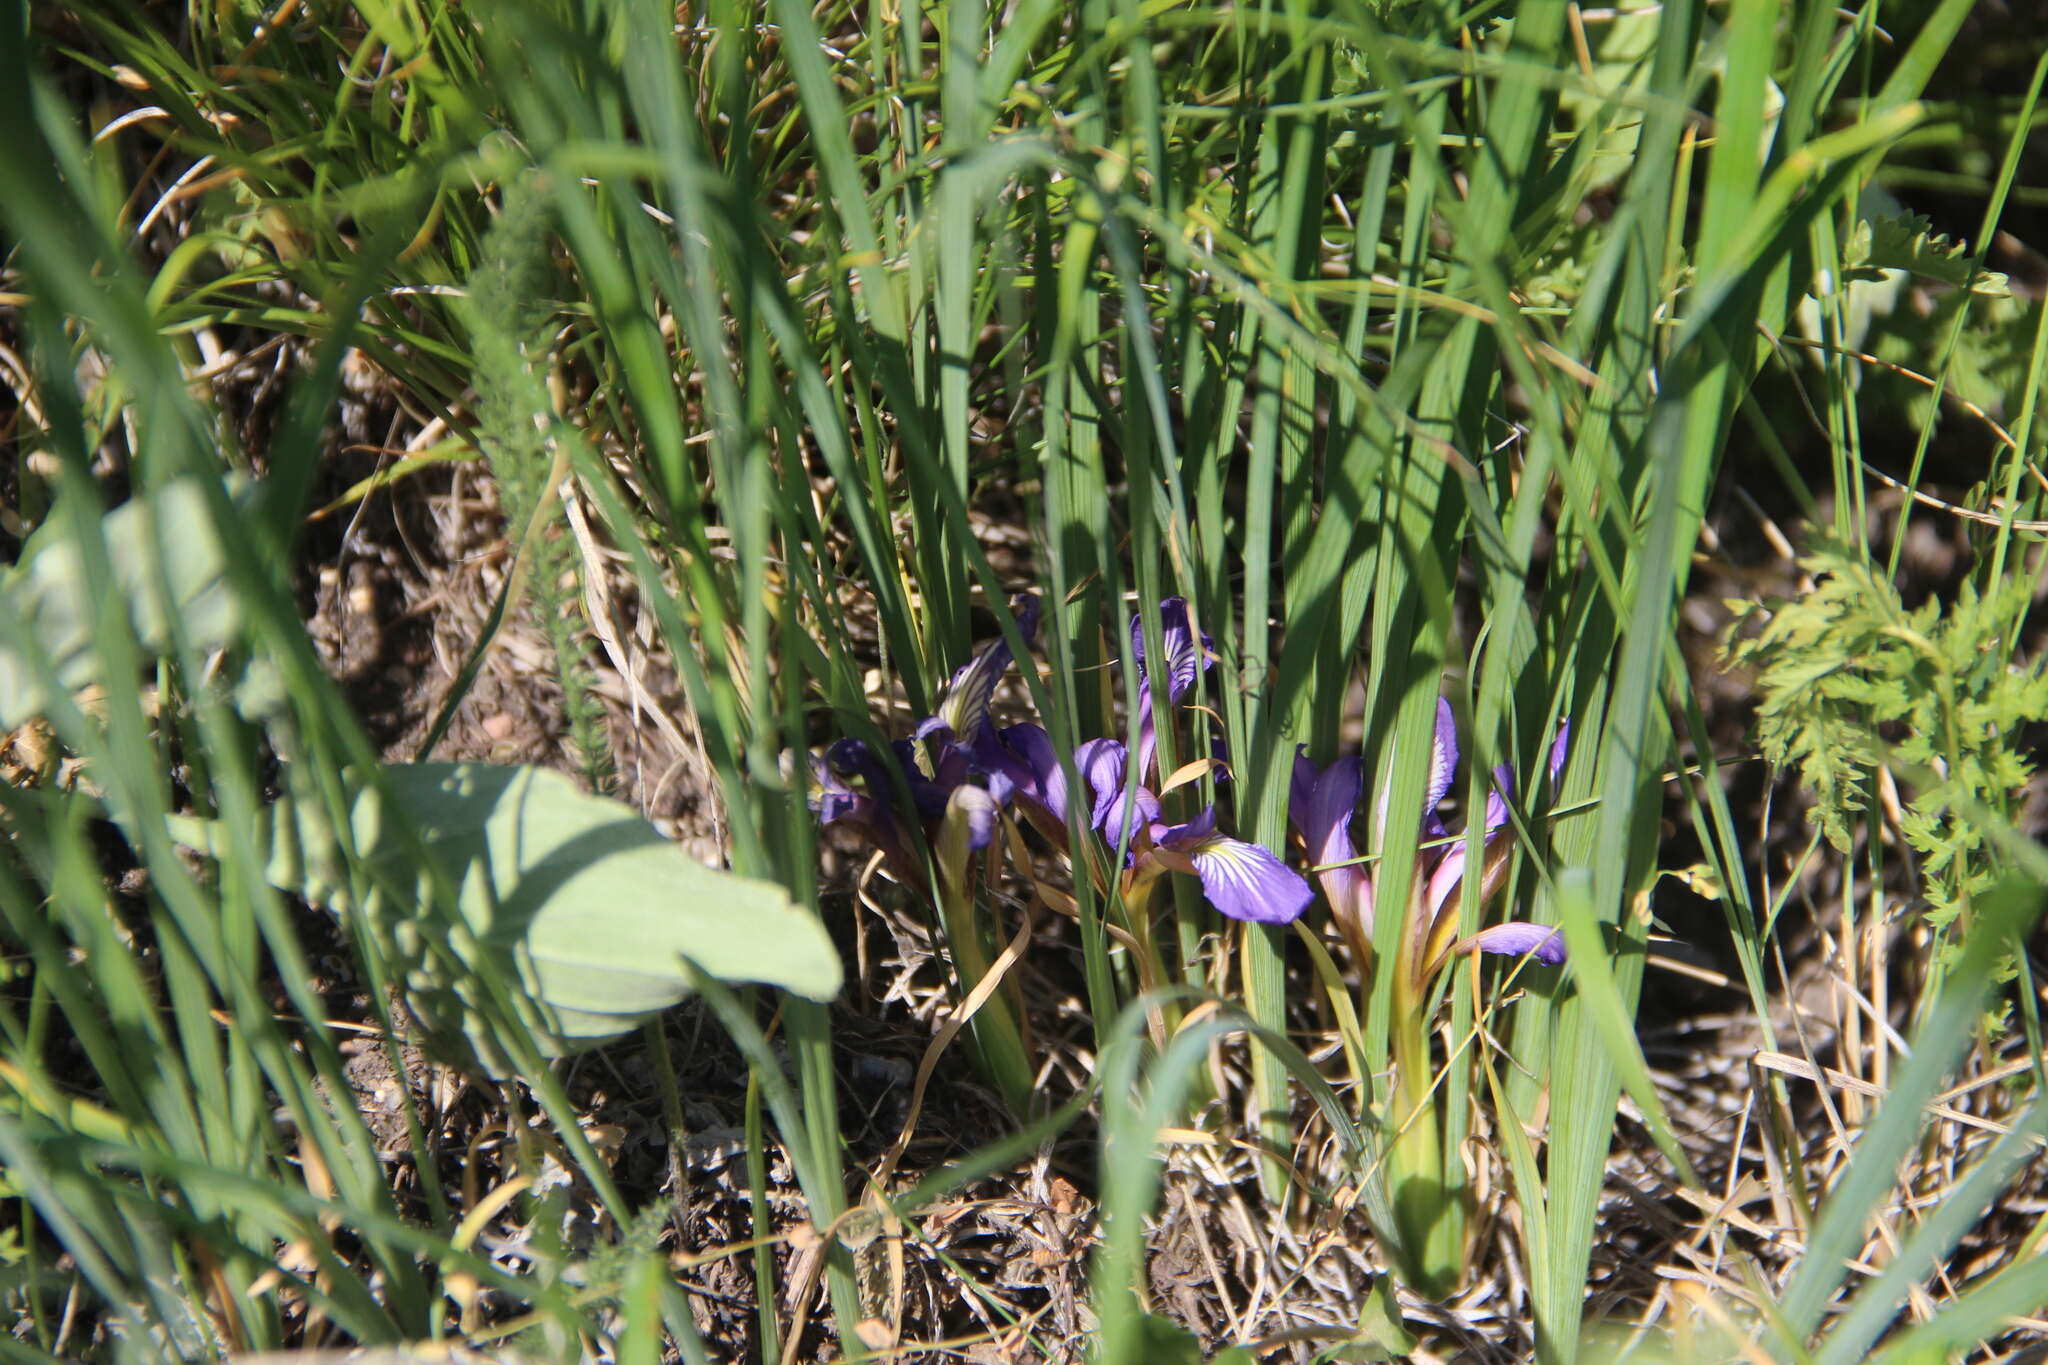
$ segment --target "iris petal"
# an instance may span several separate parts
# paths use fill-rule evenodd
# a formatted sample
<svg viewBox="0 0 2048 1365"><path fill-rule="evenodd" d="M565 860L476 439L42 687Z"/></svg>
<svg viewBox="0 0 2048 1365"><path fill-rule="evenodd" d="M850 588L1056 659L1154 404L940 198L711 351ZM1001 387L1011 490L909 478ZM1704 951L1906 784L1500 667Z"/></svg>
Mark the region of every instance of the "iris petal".
<svg viewBox="0 0 2048 1365"><path fill-rule="evenodd" d="M1059 823L1066 820L1066 786L1064 774L1049 736L1041 725L1021 723L1004 728L1000 733L1000 746L1005 756L994 761L1002 763L1010 776L1017 795Z"/></svg>
<svg viewBox="0 0 2048 1365"><path fill-rule="evenodd" d="M1215 833L1215 812L1211 807L1186 824L1170 828L1159 833L1160 846L1187 857L1194 866L1206 896L1221 913L1231 918L1259 923L1284 924L1299 918L1313 900L1313 891L1305 880L1264 847Z"/></svg>
<svg viewBox="0 0 2048 1365"><path fill-rule="evenodd" d="M955 734L971 742L988 726L988 707L994 689L1014 659L1006 638L999 636L979 647L969 661L952 675L935 717ZM1033 595L1021 595L1012 602L1017 629L1027 645L1035 638L1039 616L1039 600Z"/></svg>
<svg viewBox="0 0 2048 1365"><path fill-rule="evenodd" d="M1204 632L1198 648L1188 605L1183 597L1168 597L1160 603L1160 619L1169 701L1178 703L1193 684L1199 670L1208 666L1212 660L1213 640ZM1143 636L1142 616L1134 614L1130 623L1133 657L1143 671L1146 663Z"/></svg>
<svg viewBox="0 0 2048 1365"><path fill-rule="evenodd" d="M938 724L919 739L899 739L891 743L890 750L910 790L920 823L943 817L949 792L947 787L932 775L941 769L946 751L952 748L951 731ZM869 790L882 800L889 800L891 790L886 776L869 775Z"/></svg>
<svg viewBox="0 0 2048 1365"><path fill-rule="evenodd" d="M1335 917L1346 931L1360 942L1371 937L1375 900L1373 878L1368 868L1359 862L1350 824L1363 791L1364 767L1360 756L1343 756L1319 773L1307 758L1297 758L1290 791L1290 819L1302 837L1311 862L1318 865L1316 874Z"/></svg>
<svg viewBox="0 0 2048 1365"><path fill-rule="evenodd" d="M1297 750L1290 776L1289 801L1288 809L1290 822L1298 829L1302 829L1301 813L1306 809L1315 783L1320 775L1315 762L1306 756L1306 745L1297 745Z"/></svg>
<svg viewBox="0 0 2048 1365"><path fill-rule="evenodd" d="M810 803L821 824L827 825L846 819L861 820L862 804L869 798L851 788L823 757L814 756L809 760L815 791Z"/></svg>
<svg viewBox="0 0 2048 1365"><path fill-rule="evenodd" d="M1113 739L1101 738L1082 742L1074 751L1074 765L1083 782L1088 786L1091 796L1091 827L1100 827L1112 802L1122 795L1127 767L1127 751L1125 745Z"/></svg>
<svg viewBox="0 0 2048 1365"><path fill-rule="evenodd" d="M1092 793L1090 825L1101 831L1105 840L1114 845L1125 842L1125 810L1129 807L1134 823L1132 829L1140 829L1158 818L1160 810L1157 798L1143 786L1127 791L1128 760L1126 747L1120 741L1104 738L1087 741L1077 747L1074 756L1076 767Z"/></svg>
<svg viewBox="0 0 2048 1365"><path fill-rule="evenodd" d="M1450 896L1461 884L1467 860L1464 841L1461 835L1457 841L1442 848L1440 860L1430 872L1426 886L1424 901L1426 911L1433 919Z"/></svg>
<svg viewBox="0 0 2048 1365"><path fill-rule="evenodd" d="M1433 812L1446 796L1452 783L1459 757L1454 716L1448 701L1440 696L1432 745L1431 766L1424 808L1425 817Z"/></svg>
<svg viewBox="0 0 2048 1365"><path fill-rule="evenodd" d="M1518 921L1510 921L1487 928L1455 945L1455 952L1482 952L1513 956L1529 956L1546 965L1557 966L1565 962L1567 954L1563 933L1555 927Z"/></svg>
<svg viewBox="0 0 2048 1365"><path fill-rule="evenodd" d="M1507 824L1509 816L1509 803L1514 797L1516 786L1515 777L1512 767L1508 765L1500 765L1493 770L1491 788L1488 795L1483 828L1489 834Z"/></svg>
<svg viewBox="0 0 2048 1365"><path fill-rule="evenodd" d="M1345 756L1336 760L1313 781L1295 821L1303 836L1311 861L1317 864L1343 863L1358 857L1350 830L1350 822L1363 788L1363 760L1356 756Z"/></svg>
<svg viewBox="0 0 2048 1365"><path fill-rule="evenodd" d="M849 738L834 742L826 751L826 761L832 771L839 776L858 776L871 785L886 780L872 749L865 742Z"/></svg>
<svg viewBox="0 0 2048 1365"><path fill-rule="evenodd" d="M822 825L842 823L862 830L887 857L893 874L907 885L920 885L924 875L920 864L910 856L904 830L893 809L891 782L883 761L867 744L850 738L837 741L828 748L822 761L813 759L812 767L820 788L815 807Z"/></svg>
<svg viewBox="0 0 2048 1365"><path fill-rule="evenodd" d="M1156 843L1178 852L1191 852L1193 847L1215 836L1217 819L1215 808L1211 806L1204 809L1185 824L1164 828L1155 833Z"/></svg>
<svg viewBox="0 0 2048 1365"><path fill-rule="evenodd" d="M961 786L951 794L945 819L949 827L957 823L964 833L965 848L972 851L984 849L993 841L999 808L996 799L988 792L978 787Z"/></svg>

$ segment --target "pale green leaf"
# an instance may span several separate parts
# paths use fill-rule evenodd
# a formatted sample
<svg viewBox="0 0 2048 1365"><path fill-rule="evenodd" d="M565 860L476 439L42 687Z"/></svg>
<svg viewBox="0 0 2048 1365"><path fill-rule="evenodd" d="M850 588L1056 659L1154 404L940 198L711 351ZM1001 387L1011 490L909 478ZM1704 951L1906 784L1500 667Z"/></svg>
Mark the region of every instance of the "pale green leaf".
<svg viewBox="0 0 2048 1365"><path fill-rule="evenodd" d="M476 972L488 972L538 1009L530 1024L544 1053L556 1055L619 1035L688 995L684 957L716 979L771 984L813 999L830 1000L842 984L839 957L818 919L794 906L781 886L704 866L621 802L586 793L564 774L543 768L431 763L384 767L380 780L397 810L369 783L351 790L351 832L360 863L375 870L377 890L363 892L333 874L334 833L316 811L282 800L269 811L267 879L281 888L342 912L367 914L371 930L402 955L416 1010L445 1024L453 1010L486 1066L501 1069L476 1008ZM460 926L430 923L434 881L412 852L422 846L457 892ZM220 846L220 832L208 821L184 818L172 831L180 840L206 851ZM427 940L448 942L464 967L451 974L442 957L419 948Z"/></svg>
<svg viewBox="0 0 2048 1365"><path fill-rule="evenodd" d="M179 478L104 515L102 529L117 591L138 639L151 652L165 652L171 643L165 604L178 614L183 634L199 650L225 646L236 628L238 612L225 580L222 555L197 481ZM54 524L29 539L19 564L0 577L0 611L30 626L41 646L59 685L72 692L100 681L91 623L109 605L88 599L81 549ZM0 643L0 731L10 730L45 708L40 671L14 649ZM152 540L158 530L166 537L160 549Z"/></svg>

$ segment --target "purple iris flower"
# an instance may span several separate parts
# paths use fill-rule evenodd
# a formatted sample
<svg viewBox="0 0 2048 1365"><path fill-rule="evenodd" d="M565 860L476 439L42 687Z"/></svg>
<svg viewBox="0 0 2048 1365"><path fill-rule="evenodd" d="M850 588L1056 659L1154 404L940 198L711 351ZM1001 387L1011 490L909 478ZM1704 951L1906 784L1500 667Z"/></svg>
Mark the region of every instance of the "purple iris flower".
<svg viewBox="0 0 2048 1365"><path fill-rule="evenodd" d="M1215 808L1206 808L1185 824L1165 824L1160 800L1147 784L1156 747L1150 693L1152 675L1144 657L1141 619L1132 617L1130 635L1141 676L1138 766L1134 775L1127 745L1112 738L1091 739L1075 747L1072 766L1084 787L1085 809L1074 813L1109 846L1126 850L1126 890L1132 890L1161 871L1178 871L1197 876L1209 901L1227 917L1263 923L1291 923L1314 900L1311 886L1267 848L1218 833ZM1054 742L1039 725L1017 725L1001 731L1001 743L1008 753L1016 807L1063 850L1068 844L1069 792ZM1185 600L1171 597L1160 606L1167 699L1178 703L1192 687L1199 670L1211 665L1213 643L1207 635L1196 636Z"/></svg>
<svg viewBox="0 0 2048 1365"><path fill-rule="evenodd" d="M1057 748L1045 728L1034 723L1022 723L1003 728L987 755L990 770L999 772L1014 797L1014 807L1064 853L1068 845L1068 785ZM1091 740L1076 747L1072 762L1089 794L1084 827L1100 829L1107 811L1099 794L1111 780L1121 792L1125 767L1123 746L1111 740Z"/></svg>
<svg viewBox="0 0 2048 1365"><path fill-rule="evenodd" d="M1075 768L1089 788L1088 825L1110 845L1126 848L1126 889L1131 891L1162 870L1181 871L1197 877L1210 904L1229 918L1264 923L1288 923L1299 917L1314 899L1308 882L1262 846L1218 833L1215 808L1206 808L1184 824L1164 824L1159 799L1144 785L1131 786L1126 745L1113 739L1097 739L1079 746L1075 754Z"/></svg>
<svg viewBox="0 0 2048 1365"><path fill-rule="evenodd" d="M1185 825L1168 825L1159 819L1159 799L1143 786L1130 786L1130 762L1123 744L1113 739L1092 739L1073 752L1073 764L1090 791L1090 827L1113 847L1124 847L1126 890L1133 890L1160 872L1187 872L1202 882L1202 894L1226 916L1271 926L1295 922L1316 896L1306 880L1262 846L1217 833L1217 809L1210 805Z"/></svg>
<svg viewBox="0 0 2048 1365"><path fill-rule="evenodd" d="M824 759L811 762L816 786L812 804L822 824L844 822L862 829L887 857L893 873L910 884L923 887L925 881L897 813L890 767L909 792L918 823L930 836L949 818L964 822L967 849L984 849L995 835L993 812L1011 803L1019 774L988 714L993 690L1014 659L1006 640L1000 636L981 645L949 682L935 714L918 723L911 738L891 742L885 759L859 740L842 739L829 748ZM1041 607L1035 595L1021 595L1012 602L1017 628L1027 643L1035 636ZM989 801L954 799L968 787L985 790Z"/></svg>
<svg viewBox="0 0 2048 1365"><path fill-rule="evenodd" d="M1440 698L1419 835L1428 846L1419 850L1410 902L1418 972L1431 970L1447 951L1484 951L1518 956L1528 954L1551 966L1564 962L1563 937L1552 927L1515 922L1499 924L1452 945L1446 941L1455 924L1456 897L1468 871L1468 840L1450 837L1436 809L1451 789L1459 757L1454 720L1448 702ZM1372 874L1359 858L1351 827L1363 789L1363 763L1356 757L1340 758L1323 770L1304 757L1297 757L1290 793L1290 818L1302 838L1338 924L1357 946L1371 942L1378 892ZM1481 829L1479 889L1482 900L1493 895L1504 881L1512 842L1508 810L1516 787L1511 768L1495 768ZM1568 728L1562 726L1549 754L1549 776L1554 787L1568 752ZM1386 817L1383 796L1378 815L1384 830Z"/></svg>
<svg viewBox="0 0 2048 1365"><path fill-rule="evenodd" d="M1129 839L1132 879L1158 867L1188 872L1198 877L1207 900L1228 918L1282 925L1298 919L1314 898L1308 882L1265 847L1219 834L1215 807L1207 807L1184 824L1168 825L1161 821L1159 801L1141 784L1127 794L1123 746L1112 741L1094 741L1098 746L1084 775L1095 795L1094 822L1112 844L1124 842L1122 822L1128 808L1135 824ZM1133 658L1140 671L1138 773L1141 780L1154 769L1156 739L1151 690L1156 676L1164 675L1168 703L1177 705L1191 690L1200 672L1214 664L1213 638L1196 630L1186 599L1170 597L1159 603L1163 667L1150 667L1145 655L1142 615L1133 614L1129 627Z"/></svg>
<svg viewBox="0 0 2048 1365"><path fill-rule="evenodd" d="M813 757L811 764L815 790L811 803L822 824L845 823L861 829L883 854L893 874L911 884L921 884L922 876L892 802L887 772L871 747L850 737L831 744L822 758Z"/></svg>
<svg viewBox="0 0 2048 1365"><path fill-rule="evenodd" d="M1001 809L1018 811L1063 851L1068 848L1070 791L1058 751L1043 726L1026 723L997 728L989 717L989 698L1013 657L1001 638L985 643L951 680L936 713L889 747L890 774L883 758L859 741L842 740L813 762L817 788L814 806L823 822L845 821L863 828L889 858L892 870L915 886L925 885L893 803L892 775L908 788L918 822L941 850L942 871L993 841ZM1155 751L1150 689L1153 675L1164 676L1168 703L1179 703L1212 660L1213 641L1195 631L1186 601L1174 597L1161 603L1163 661L1158 669L1147 669L1139 619L1131 621L1134 660L1141 674L1140 739L1136 771L1124 742L1103 737L1078 744L1070 759L1082 785L1080 823L1114 848L1125 849L1127 893L1166 870L1196 875L1212 905L1231 918L1266 923L1291 923L1314 898L1308 882L1262 846L1220 835L1213 807L1183 824L1165 824L1160 800L1145 783ZM1019 631L1029 641L1038 625L1038 601L1023 596L1013 605Z"/></svg>

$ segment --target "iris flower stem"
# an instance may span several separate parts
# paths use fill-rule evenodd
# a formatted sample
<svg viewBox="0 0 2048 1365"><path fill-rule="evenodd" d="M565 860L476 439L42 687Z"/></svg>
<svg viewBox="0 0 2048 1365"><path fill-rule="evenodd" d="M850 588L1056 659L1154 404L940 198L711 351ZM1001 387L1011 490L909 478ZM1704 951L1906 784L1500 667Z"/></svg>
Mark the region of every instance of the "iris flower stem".
<svg viewBox="0 0 2048 1365"><path fill-rule="evenodd" d="M1180 979L1193 988L1221 991L1222 982L1209 979L1203 964L1203 940L1214 933L1215 926L1209 922L1211 918L1194 887L1182 879L1174 884L1175 920L1178 943Z"/></svg>
<svg viewBox="0 0 2048 1365"><path fill-rule="evenodd" d="M1140 872L1126 889L1121 901L1128 920L1127 927L1135 947L1132 955L1141 994L1150 995L1161 992L1172 980L1160 955L1153 930L1152 897L1162 878L1154 868ZM1167 1042L1180 1025L1182 1012L1177 1003L1169 1001L1148 1009L1147 1027L1154 1047L1163 1052Z"/></svg>
<svg viewBox="0 0 2048 1365"><path fill-rule="evenodd" d="M1395 1127L1387 1158L1396 1225L1415 1289L1432 1297L1444 1297L1454 1289L1461 1272L1463 1228L1444 1167L1440 1117L1437 1111L1423 986L1408 969L1396 973L1390 1032L1395 1069L1393 1119Z"/></svg>
<svg viewBox="0 0 2048 1365"><path fill-rule="evenodd" d="M1179 979L1196 990L1223 995L1226 987L1215 962L1203 963L1204 935L1214 935L1213 916L1189 879L1173 877L1170 881L1173 897ZM1212 1069L1205 1067L1188 1080L1188 1105L1190 1113L1197 1113L1220 1096ZM1219 958L1226 963L1231 955L1222 951Z"/></svg>
<svg viewBox="0 0 2048 1365"><path fill-rule="evenodd" d="M1013 1113L1020 1118L1030 1115L1035 1073L1006 985L989 996L969 1024L970 1033L981 1056L986 1072ZM978 905L973 874L941 876L940 906L964 998L985 980L991 965L976 911ZM993 843L984 862L992 864L1001 845Z"/></svg>

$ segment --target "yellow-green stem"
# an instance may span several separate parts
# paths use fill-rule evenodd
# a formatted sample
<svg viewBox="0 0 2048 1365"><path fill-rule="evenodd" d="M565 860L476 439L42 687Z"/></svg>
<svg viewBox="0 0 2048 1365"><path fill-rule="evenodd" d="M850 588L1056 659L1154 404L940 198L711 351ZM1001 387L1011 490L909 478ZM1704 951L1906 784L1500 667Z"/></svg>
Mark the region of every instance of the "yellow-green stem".
<svg viewBox="0 0 2048 1365"><path fill-rule="evenodd" d="M985 1000L968 1026L986 1073L1014 1114L1022 1118L1030 1114L1035 1074L1010 997L999 988ZM977 901L965 876L959 880L942 875L940 901L964 999L988 976L991 964L975 911Z"/></svg>
<svg viewBox="0 0 2048 1365"><path fill-rule="evenodd" d="M1454 1291L1462 1274L1464 1220L1458 1194L1446 1177L1440 1120L1436 1107L1428 1029L1421 992L1405 985L1396 987L1391 1034L1395 1067L1393 1116L1395 1135L1388 1152L1388 1179L1401 1250L1414 1290L1439 1299Z"/></svg>
<svg viewBox="0 0 2048 1365"><path fill-rule="evenodd" d="M1122 899L1134 948L1133 956L1141 992L1151 993L1173 982L1159 953L1157 941L1153 932L1152 897L1162 878L1156 867L1140 872L1127 889ZM1162 1050L1180 1024L1183 1014L1177 1002L1169 1000L1148 1009L1148 1024L1155 1047Z"/></svg>

